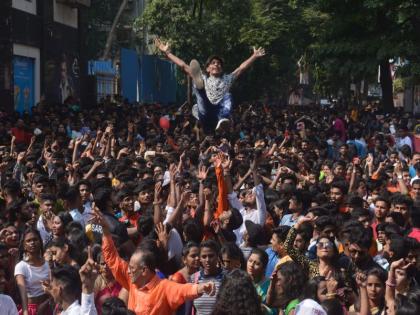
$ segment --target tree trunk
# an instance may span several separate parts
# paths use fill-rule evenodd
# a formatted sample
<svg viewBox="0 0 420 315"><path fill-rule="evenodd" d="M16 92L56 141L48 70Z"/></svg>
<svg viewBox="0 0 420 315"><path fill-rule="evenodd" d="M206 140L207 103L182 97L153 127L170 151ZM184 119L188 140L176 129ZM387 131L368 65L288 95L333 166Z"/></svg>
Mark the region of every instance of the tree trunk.
<svg viewBox="0 0 420 315"><path fill-rule="evenodd" d="M382 107L385 113L393 112L394 110L393 93L393 84L391 74L389 61L387 60L383 60L380 64L380 81L382 92Z"/></svg>
<svg viewBox="0 0 420 315"><path fill-rule="evenodd" d="M197 19L201 22L203 11L203 0L200 0L199 7L199 19Z"/></svg>
<svg viewBox="0 0 420 315"><path fill-rule="evenodd" d="M107 60L109 57L109 55L114 37L115 35L116 27L121 16L128 2L128 0L122 0L121 4L117 13L115 17L106 41L104 52L102 58L102 60Z"/></svg>

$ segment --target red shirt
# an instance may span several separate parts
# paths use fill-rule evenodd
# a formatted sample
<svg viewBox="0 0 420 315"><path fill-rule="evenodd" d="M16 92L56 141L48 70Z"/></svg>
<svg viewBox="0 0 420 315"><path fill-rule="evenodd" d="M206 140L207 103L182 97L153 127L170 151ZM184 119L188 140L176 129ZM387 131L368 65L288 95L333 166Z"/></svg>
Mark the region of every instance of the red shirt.
<svg viewBox="0 0 420 315"><path fill-rule="evenodd" d="M120 218L119 220L120 222L125 224L129 223L131 227L137 227L137 221L140 216L140 213L138 212L136 212L129 216L125 215Z"/></svg>
<svg viewBox="0 0 420 315"><path fill-rule="evenodd" d="M12 127L14 128L11 128L11 134L16 138L15 140L15 144L19 144L23 143L29 145L31 140L32 134L27 132L22 128L22 129L16 127Z"/></svg>
<svg viewBox="0 0 420 315"><path fill-rule="evenodd" d="M419 243L420 241L420 228L412 228L412 230L408 236L408 237L416 239Z"/></svg>

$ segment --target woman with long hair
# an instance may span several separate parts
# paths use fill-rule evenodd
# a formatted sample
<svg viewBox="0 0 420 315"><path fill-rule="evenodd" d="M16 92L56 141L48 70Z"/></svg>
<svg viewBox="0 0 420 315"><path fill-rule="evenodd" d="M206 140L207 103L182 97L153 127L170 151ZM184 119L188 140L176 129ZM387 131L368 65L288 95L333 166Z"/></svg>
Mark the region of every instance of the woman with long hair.
<svg viewBox="0 0 420 315"><path fill-rule="evenodd" d="M69 213L65 212L61 212L54 216L54 217L52 221L51 234L52 232L52 239L54 240L65 237L67 230L66 230L69 223L73 221L72 217Z"/></svg>
<svg viewBox="0 0 420 315"><path fill-rule="evenodd" d="M193 242L189 242L184 246L182 254L184 267L172 275L169 279L178 283L185 283L189 282L191 275L198 271L200 267L199 246Z"/></svg>
<svg viewBox="0 0 420 315"><path fill-rule="evenodd" d="M338 262L339 254L337 247L329 238L321 237L317 240L316 249L317 260L311 260L293 246L295 239L302 224L306 222L312 222L316 218L306 217L301 217L295 225L290 229L284 244L287 254L305 270L308 274L310 279L320 275L326 277L327 275L331 275L336 279L340 279L342 275Z"/></svg>
<svg viewBox="0 0 420 315"><path fill-rule="evenodd" d="M233 314L250 315L260 315L264 314L262 308L259 297L256 291L253 283L250 277L243 271L239 269L234 269L225 276L217 296L217 300L212 315L229 315Z"/></svg>
<svg viewBox="0 0 420 315"><path fill-rule="evenodd" d="M265 271L268 261L268 254L264 251L258 248L254 248L251 252L247 262L247 273L251 278L253 282L258 294L260 297L262 302L265 303L266 301L266 297L268 289L270 283L270 279L265 277Z"/></svg>
<svg viewBox="0 0 420 315"><path fill-rule="evenodd" d="M379 268L373 268L368 271L367 275L366 286L369 304L370 312L373 315L379 315L385 313L385 284L387 279L387 275L385 271Z"/></svg>
<svg viewBox="0 0 420 315"><path fill-rule="evenodd" d="M285 315L292 314L299 302L299 298L301 295L307 279L306 275L298 264L292 261L288 261L279 265L278 265L273 273L267 295L267 305L273 308L278 308L282 310Z"/></svg>
<svg viewBox="0 0 420 315"><path fill-rule="evenodd" d="M234 269L240 269L244 270L246 266L245 260L243 254L241 250L235 243L231 242L224 243L221 249L221 261L224 269L228 271L232 271Z"/></svg>
<svg viewBox="0 0 420 315"><path fill-rule="evenodd" d="M30 315L41 314L40 307L48 300L48 295L46 295L41 284L42 281L48 281L49 277L50 269L48 264L43 257L43 250L42 239L39 232L35 229L29 228L23 234L23 235L20 247L22 259L15 267L15 277L21 299L21 309L23 315ZM42 314L49 314L46 310Z"/></svg>
<svg viewBox="0 0 420 315"><path fill-rule="evenodd" d="M197 272L200 268L200 259L199 252L200 254L200 249L199 245L194 242L190 241L185 245L183 249L182 254L183 263L184 267L169 277L170 280L183 284L189 282L192 275ZM192 301L187 301L177 310L177 314L181 315L184 314L189 314L192 307Z"/></svg>
<svg viewBox="0 0 420 315"><path fill-rule="evenodd" d="M78 268L80 267L73 257L72 258L73 248L65 238L61 238L59 239L54 239L49 242L46 247L45 258L48 262L51 268L56 266L69 265Z"/></svg>

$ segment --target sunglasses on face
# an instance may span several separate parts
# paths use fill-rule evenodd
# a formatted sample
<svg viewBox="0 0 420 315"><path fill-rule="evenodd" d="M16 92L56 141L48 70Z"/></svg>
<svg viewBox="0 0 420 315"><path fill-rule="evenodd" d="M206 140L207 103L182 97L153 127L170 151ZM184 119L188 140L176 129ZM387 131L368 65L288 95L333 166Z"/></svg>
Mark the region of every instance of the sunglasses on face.
<svg viewBox="0 0 420 315"><path fill-rule="evenodd" d="M318 242L316 246L318 247L316 248L323 249L329 249L333 248L333 244L330 242Z"/></svg>

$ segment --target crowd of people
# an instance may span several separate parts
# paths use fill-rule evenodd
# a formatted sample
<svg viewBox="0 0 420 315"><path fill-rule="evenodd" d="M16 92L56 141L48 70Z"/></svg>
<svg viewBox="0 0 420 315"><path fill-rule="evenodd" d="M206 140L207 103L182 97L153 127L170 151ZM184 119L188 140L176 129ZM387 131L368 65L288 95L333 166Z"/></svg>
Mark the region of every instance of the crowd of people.
<svg viewBox="0 0 420 315"><path fill-rule="evenodd" d="M30 114L0 114L0 314L114 314L160 315L171 314L276 314L295 315L386 314L397 315L420 314L419 262L420 244L420 156L408 132L417 122L410 114L384 114L372 107L292 108L262 104L241 104L233 108L229 122L215 132L202 129L189 107L169 108L157 104L141 105L115 104L107 100L94 108L36 105ZM163 116L169 124L159 125Z"/></svg>

